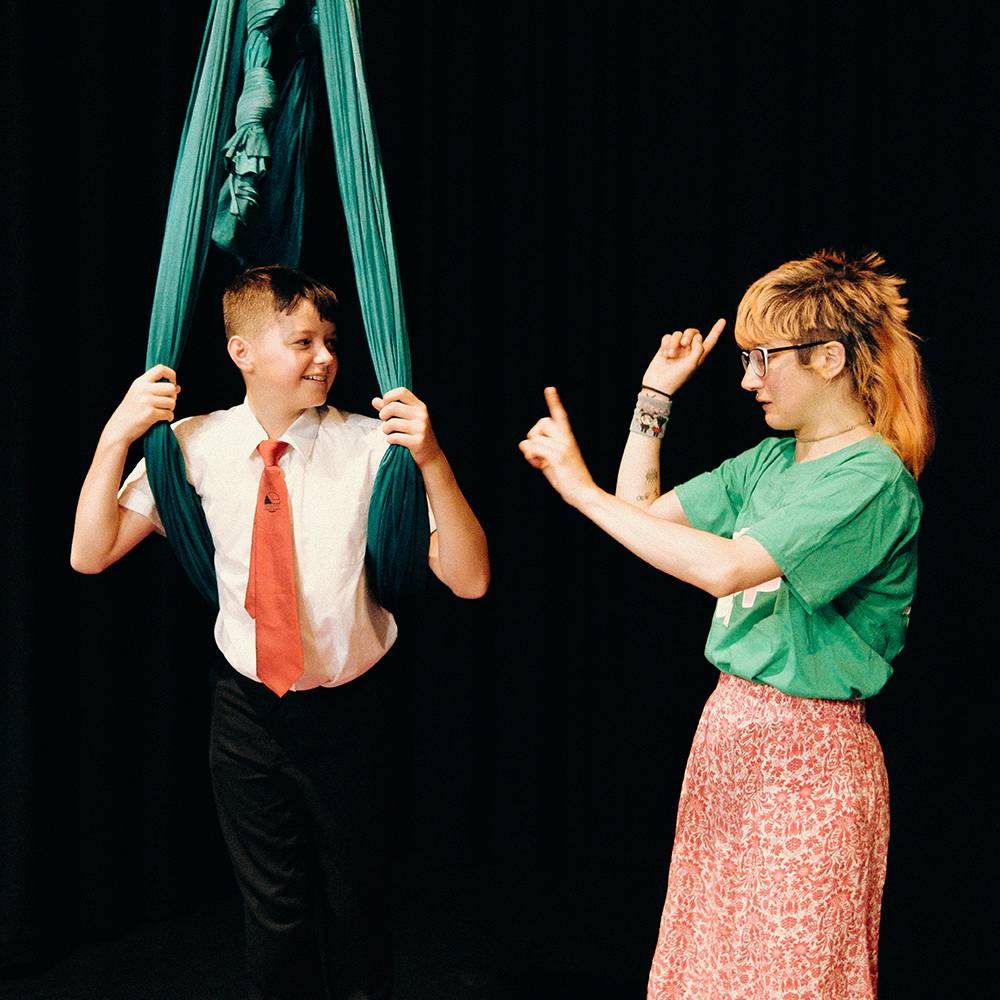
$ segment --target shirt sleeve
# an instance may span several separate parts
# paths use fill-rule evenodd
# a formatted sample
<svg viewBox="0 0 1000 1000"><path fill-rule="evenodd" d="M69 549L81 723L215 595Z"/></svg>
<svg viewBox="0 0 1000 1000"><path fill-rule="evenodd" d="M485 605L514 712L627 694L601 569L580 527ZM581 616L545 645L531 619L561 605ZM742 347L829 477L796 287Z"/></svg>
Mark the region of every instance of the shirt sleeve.
<svg viewBox="0 0 1000 1000"><path fill-rule="evenodd" d="M714 470L702 474L674 488L689 523L695 528L725 537L733 537L737 518L751 492L756 470L760 468L772 451L772 439L724 462Z"/></svg>
<svg viewBox="0 0 1000 1000"><path fill-rule="evenodd" d="M815 611L858 583L916 533L920 515L920 499L914 488L909 488L904 471L889 480L867 471L856 471L843 466L831 471L799 494L745 530L746 534L760 542L779 566L790 587L810 611Z"/></svg>
<svg viewBox="0 0 1000 1000"><path fill-rule="evenodd" d="M152 523L159 534L166 535L160 519L147 477L144 457L137 464L123 483L118 494L118 500L119 506L147 517Z"/></svg>

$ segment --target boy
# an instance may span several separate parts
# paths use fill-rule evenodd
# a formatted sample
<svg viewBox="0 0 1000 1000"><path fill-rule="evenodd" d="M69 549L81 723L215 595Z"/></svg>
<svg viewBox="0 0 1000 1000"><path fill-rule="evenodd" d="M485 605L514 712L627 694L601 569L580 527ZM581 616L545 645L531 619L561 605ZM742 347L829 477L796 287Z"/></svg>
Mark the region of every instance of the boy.
<svg viewBox="0 0 1000 1000"><path fill-rule="evenodd" d="M434 435L425 405L410 391L399 387L372 401L379 420L341 412L324 404L337 372L334 292L299 272L276 266L247 270L231 283L222 297L228 353L243 375L247 396L241 406L179 421L174 429L185 456L188 478L200 495L214 542L220 607L214 634L221 657L213 704L209 757L218 815L245 905L248 967L255 998L373 1000L390 995L390 963L385 926L381 707L368 672L396 639L395 621L370 598L363 576L368 502L378 463L390 442L409 448L424 480L433 520L428 565L458 597L479 598L489 585L486 539ZM160 526L142 461L118 491L128 447L156 422L172 419L179 389L174 371L160 364L136 379L104 429L80 494L70 561L79 572L96 573L115 562Z"/></svg>

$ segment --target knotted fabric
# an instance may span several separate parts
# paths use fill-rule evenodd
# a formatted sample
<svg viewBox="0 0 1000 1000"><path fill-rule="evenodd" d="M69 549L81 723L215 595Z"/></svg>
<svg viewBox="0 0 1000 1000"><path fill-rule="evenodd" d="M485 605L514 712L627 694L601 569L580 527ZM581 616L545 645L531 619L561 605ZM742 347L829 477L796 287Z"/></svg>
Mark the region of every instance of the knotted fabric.
<svg viewBox="0 0 1000 1000"><path fill-rule="evenodd" d="M277 464L288 445L285 441L265 440L257 448L264 461L255 511L245 608L256 624L256 658L258 678L281 698L303 673L304 665L297 608L294 555L289 500L284 476Z"/></svg>
<svg viewBox="0 0 1000 1000"><path fill-rule="evenodd" d="M285 0L247 0L247 38L244 50L244 83L236 108L236 130L223 149L227 165L227 178L220 195L213 236L218 244L225 246L234 240L237 220L246 221L251 208L257 204L259 182L267 172L271 154L266 125L272 115L276 99L276 88L269 66L271 55L271 35L276 17L284 6Z"/></svg>

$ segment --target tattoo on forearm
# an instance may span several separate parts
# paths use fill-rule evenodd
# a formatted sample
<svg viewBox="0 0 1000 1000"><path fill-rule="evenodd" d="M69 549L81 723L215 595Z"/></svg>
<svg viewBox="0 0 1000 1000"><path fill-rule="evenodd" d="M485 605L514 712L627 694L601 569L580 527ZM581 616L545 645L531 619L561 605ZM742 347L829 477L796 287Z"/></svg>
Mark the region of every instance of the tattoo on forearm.
<svg viewBox="0 0 1000 1000"><path fill-rule="evenodd" d="M642 494L635 497L635 502L646 502L649 498L649 494Z"/></svg>
<svg viewBox="0 0 1000 1000"><path fill-rule="evenodd" d="M646 471L644 478L646 482L652 483L659 481L659 472L656 468L651 468Z"/></svg>

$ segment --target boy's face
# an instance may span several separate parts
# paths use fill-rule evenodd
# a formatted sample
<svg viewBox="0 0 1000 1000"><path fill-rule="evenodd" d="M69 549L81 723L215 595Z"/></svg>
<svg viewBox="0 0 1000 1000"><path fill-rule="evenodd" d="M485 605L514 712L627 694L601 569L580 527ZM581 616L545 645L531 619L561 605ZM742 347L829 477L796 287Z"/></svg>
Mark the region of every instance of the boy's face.
<svg viewBox="0 0 1000 1000"><path fill-rule="evenodd" d="M248 341L250 366L244 369L248 387L298 411L324 404L338 370L337 341L334 324L322 319L312 303L303 299L291 314L275 312L253 339Z"/></svg>

